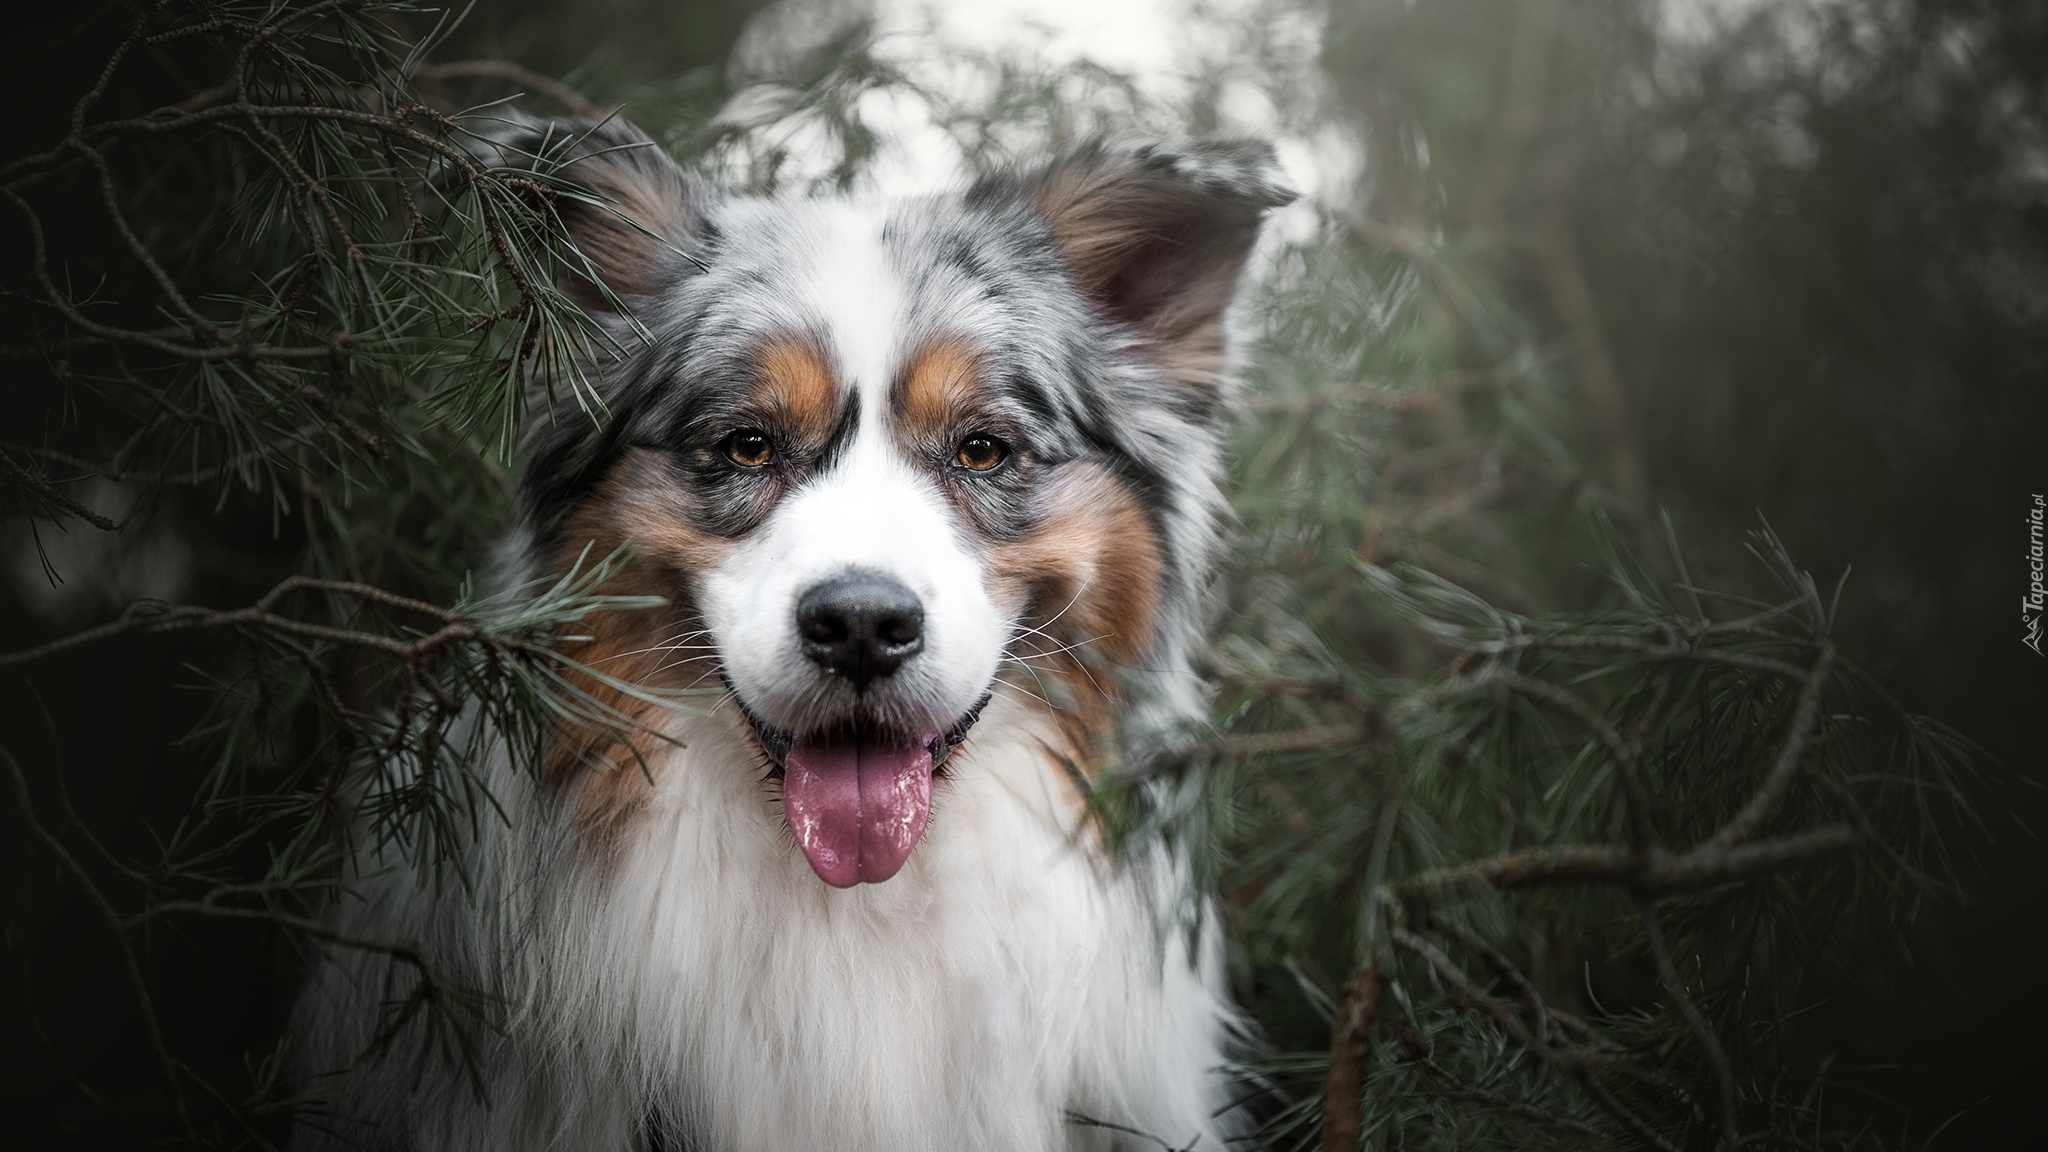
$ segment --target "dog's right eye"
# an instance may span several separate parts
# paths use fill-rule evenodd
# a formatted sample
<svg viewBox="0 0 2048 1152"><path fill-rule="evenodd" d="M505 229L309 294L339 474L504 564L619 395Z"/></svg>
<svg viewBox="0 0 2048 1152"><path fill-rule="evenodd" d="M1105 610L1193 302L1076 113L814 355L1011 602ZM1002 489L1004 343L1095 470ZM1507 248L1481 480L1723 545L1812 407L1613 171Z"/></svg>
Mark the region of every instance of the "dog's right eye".
<svg viewBox="0 0 2048 1152"><path fill-rule="evenodd" d="M954 462L959 466L972 472L988 472L1004 462L1009 457L1009 448L1003 441L987 435L975 435L963 440L957 449Z"/></svg>
<svg viewBox="0 0 2048 1152"><path fill-rule="evenodd" d="M726 436L721 445L726 456L734 463L743 467L756 468L764 466L774 460L775 452L773 443L768 434L758 428L743 428L734 431Z"/></svg>

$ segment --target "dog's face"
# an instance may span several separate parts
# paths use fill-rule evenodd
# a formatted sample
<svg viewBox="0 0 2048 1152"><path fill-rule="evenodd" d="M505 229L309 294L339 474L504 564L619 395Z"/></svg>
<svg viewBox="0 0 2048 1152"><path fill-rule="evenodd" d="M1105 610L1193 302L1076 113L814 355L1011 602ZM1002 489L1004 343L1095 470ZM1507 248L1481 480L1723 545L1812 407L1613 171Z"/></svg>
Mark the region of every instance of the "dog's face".
<svg viewBox="0 0 2048 1152"><path fill-rule="evenodd" d="M570 282L629 352L601 369L611 418L600 430L566 419L536 434L523 495L538 546L553 562L622 544L632 553L631 582L678 605L669 628L602 627L583 658L611 676L722 678L781 785L782 818L814 871L835 887L889 879L922 837L935 784L993 692L1006 682L1061 716L1083 761L1131 668L1182 679L1212 536L1224 313L1265 209L1289 199L1263 146L1231 143L1183 151L1086 149L1037 171L988 179L961 196L866 207L833 200L716 199L698 190L626 129L537 125L503 146L560 183L560 215L583 257ZM607 819L631 808L612 796L593 807Z"/></svg>

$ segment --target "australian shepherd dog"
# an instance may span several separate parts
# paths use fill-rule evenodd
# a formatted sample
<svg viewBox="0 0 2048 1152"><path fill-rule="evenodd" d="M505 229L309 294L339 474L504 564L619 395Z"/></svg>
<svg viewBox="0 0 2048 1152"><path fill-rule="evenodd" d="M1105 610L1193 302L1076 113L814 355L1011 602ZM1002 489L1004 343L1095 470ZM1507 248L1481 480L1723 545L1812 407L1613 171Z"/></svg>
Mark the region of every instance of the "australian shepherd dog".
<svg viewBox="0 0 2048 1152"><path fill-rule="evenodd" d="M589 364L603 415L539 417L526 445L510 582L529 585L616 553L606 592L658 597L666 606L585 617L566 641L592 697L633 724L555 732L535 773L499 756L489 806L445 870L393 848L359 861L333 922L347 936L406 942L445 986L487 989L500 1009L460 1055L418 1007L416 967L382 952L337 948L316 965L295 1022L297 1060L326 1104L299 1143L432 1150L685 1149L979 1151L1220 1146L1235 1128L1223 1070L1232 1031L1214 917L1190 931L1188 869L1167 847L1111 852L1089 807L1096 774L1201 716L1206 696L1196 668L1218 534L1220 442L1228 400L1230 306L1266 211L1291 199L1268 146L1243 140L1176 147L1094 144L946 195L887 202L714 194L625 124L525 120L492 138L493 163L526 169L575 245L562 282L609 335Z"/></svg>

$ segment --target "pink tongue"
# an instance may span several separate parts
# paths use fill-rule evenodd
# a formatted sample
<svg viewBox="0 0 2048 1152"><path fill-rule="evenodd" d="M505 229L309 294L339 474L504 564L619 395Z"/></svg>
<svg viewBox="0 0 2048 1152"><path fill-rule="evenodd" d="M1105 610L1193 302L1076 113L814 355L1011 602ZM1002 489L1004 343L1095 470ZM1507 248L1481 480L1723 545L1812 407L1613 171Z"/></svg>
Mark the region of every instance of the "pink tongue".
<svg viewBox="0 0 2048 1152"><path fill-rule="evenodd" d="M930 809L932 769L929 739L899 745L868 735L841 734L822 738L796 737L784 759L783 808L788 827L815 872L828 884L840 888L889 880L901 867L924 833Z"/></svg>

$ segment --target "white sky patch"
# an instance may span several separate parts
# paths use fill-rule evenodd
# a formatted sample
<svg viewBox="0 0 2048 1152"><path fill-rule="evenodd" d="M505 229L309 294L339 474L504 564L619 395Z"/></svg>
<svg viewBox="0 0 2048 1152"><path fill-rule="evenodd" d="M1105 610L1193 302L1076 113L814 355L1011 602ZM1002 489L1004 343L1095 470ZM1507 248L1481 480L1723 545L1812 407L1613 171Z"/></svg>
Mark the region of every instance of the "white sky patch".
<svg viewBox="0 0 2048 1152"><path fill-rule="evenodd" d="M1280 233L1301 243L1317 231L1317 205L1347 200L1364 161L1356 134L1320 115L1323 86L1319 65L1323 21L1317 8L1303 0L871 0L785 0L761 15L736 54L750 75L773 75L788 46L823 42L864 13L872 13L875 56L939 99L971 107L992 92L997 63L1039 73L1093 66L1127 78L1143 103L1170 109L1188 104L1203 76L1221 78L1217 110L1221 133L1265 138L1275 143L1284 171L1306 199L1281 214ZM911 90L878 88L859 97L857 114L877 140L877 151L861 177L862 190L889 198L958 187L969 175L961 149L936 116L933 104ZM768 134L792 155L785 175L801 180L827 173L835 159L828 136L797 124L776 125ZM729 120L767 122L785 91L742 90L725 112ZM1133 123L1122 128L1135 137L1173 135L1171 127Z"/></svg>
<svg viewBox="0 0 2048 1152"><path fill-rule="evenodd" d="M1783 5L1784 0L1664 0L1657 8L1658 31L1664 42L1679 45L1695 45L1715 39L1724 30L1767 8Z"/></svg>
<svg viewBox="0 0 2048 1152"><path fill-rule="evenodd" d="M940 41L991 51L1031 47L1056 63L1070 63L1084 59L1149 80L1173 73L1179 58L1176 30L1185 26L1190 5L1176 0L956 0L935 3L930 0L887 0L882 14L885 28L907 16L909 27L928 17Z"/></svg>

